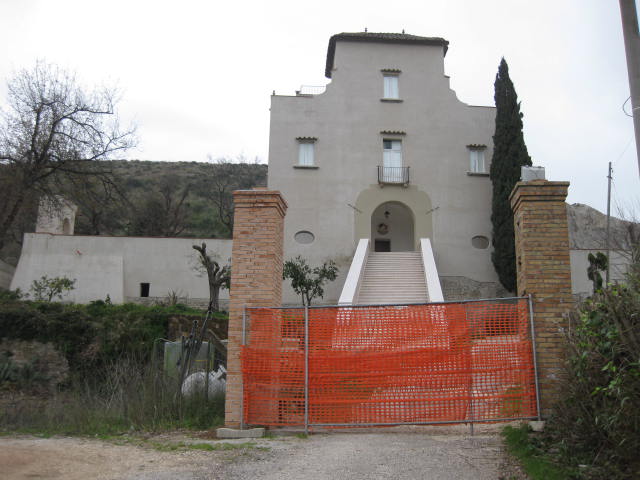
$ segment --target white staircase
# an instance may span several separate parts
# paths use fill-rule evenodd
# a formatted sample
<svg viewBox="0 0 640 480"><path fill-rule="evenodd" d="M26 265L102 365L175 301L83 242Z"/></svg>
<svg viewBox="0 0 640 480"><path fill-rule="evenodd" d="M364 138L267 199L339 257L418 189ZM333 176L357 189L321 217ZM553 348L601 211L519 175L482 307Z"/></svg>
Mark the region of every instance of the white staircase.
<svg viewBox="0 0 640 480"><path fill-rule="evenodd" d="M354 304L390 304L423 303L429 302L429 297L427 289L422 253L418 252L369 252L364 269Z"/></svg>

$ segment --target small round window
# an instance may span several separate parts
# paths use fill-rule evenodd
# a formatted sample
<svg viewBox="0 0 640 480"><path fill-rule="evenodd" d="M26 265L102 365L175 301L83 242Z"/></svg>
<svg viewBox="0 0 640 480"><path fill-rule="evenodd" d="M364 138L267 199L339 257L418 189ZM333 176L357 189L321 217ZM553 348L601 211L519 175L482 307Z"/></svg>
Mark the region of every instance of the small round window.
<svg viewBox="0 0 640 480"><path fill-rule="evenodd" d="M298 231L294 236L295 241L300 244L310 244L314 242L315 238L315 237L312 232L306 231Z"/></svg>
<svg viewBox="0 0 640 480"><path fill-rule="evenodd" d="M487 249L489 246L489 240L487 237L483 236L474 236L471 240L472 246L477 249Z"/></svg>

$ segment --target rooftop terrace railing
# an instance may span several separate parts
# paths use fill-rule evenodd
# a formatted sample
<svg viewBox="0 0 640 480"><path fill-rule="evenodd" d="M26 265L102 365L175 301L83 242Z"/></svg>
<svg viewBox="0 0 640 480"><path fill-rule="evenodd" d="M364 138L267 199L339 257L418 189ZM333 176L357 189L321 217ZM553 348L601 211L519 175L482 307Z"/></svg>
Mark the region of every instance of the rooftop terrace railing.
<svg viewBox="0 0 640 480"><path fill-rule="evenodd" d="M296 95L309 95L313 96L314 95L319 95L325 92L326 88L326 86L320 86L302 85L299 90L296 91Z"/></svg>

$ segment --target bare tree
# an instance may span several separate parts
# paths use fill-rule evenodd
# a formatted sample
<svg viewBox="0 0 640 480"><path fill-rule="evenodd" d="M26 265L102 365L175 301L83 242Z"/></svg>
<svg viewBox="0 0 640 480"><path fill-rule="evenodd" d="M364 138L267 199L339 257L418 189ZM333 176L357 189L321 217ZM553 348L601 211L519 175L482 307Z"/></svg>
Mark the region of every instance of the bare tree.
<svg viewBox="0 0 640 480"><path fill-rule="evenodd" d="M219 311L219 292L221 288L229 288L231 269L230 265L221 266L216 259L207 252L206 247L206 243L203 242L201 246L195 245L192 248L198 252L198 264L197 268L206 272L208 280L210 301L209 302L209 311Z"/></svg>
<svg viewBox="0 0 640 480"><path fill-rule="evenodd" d="M232 191L236 190L247 189L266 183L266 168L255 168L257 161L252 165L246 162L245 157L239 157L237 163L225 158L213 159L209 156L209 161L213 164L209 175L204 178L201 187L214 204L220 221L226 229L223 236L228 237L232 236L234 211Z"/></svg>
<svg viewBox="0 0 640 480"><path fill-rule="evenodd" d="M20 214L27 198L42 195L52 196L56 193L63 193L55 190L56 180L71 175L89 175L106 182L110 182L110 172L95 161L109 159L115 154L121 154L135 144L134 128L120 129L115 111L116 95L113 89L104 88L87 91L79 86L74 76L55 66L39 61L32 70L21 70L8 83L7 107L3 112L0 128L0 180L1 185L11 184L11 190L4 193L0 207L0 248Z"/></svg>
<svg viewBox="0 0 640 480"><path fill-rule="evenodd" d="M121 186L122 180L114 173L111 182L105 182L88 175L72 175L64 179L64 183L60 187L60 191L65 192L65 198L71 201L78 206L78 214L76 218L75 233L90 235L118 234L124 232L126 217L122 212L132 208Z"/></svg>
<svg viewBox="0 0 640 480"><path fill-rule="evenodd" d="M142 198L141 205L136 208L132 222L132 233L136 235L161 236L172 237L180 235L186 228L190 217L189 206L187 199L191 188L189 184L181 186L177 175L166 175L160 178L159 183Z"/></svg>

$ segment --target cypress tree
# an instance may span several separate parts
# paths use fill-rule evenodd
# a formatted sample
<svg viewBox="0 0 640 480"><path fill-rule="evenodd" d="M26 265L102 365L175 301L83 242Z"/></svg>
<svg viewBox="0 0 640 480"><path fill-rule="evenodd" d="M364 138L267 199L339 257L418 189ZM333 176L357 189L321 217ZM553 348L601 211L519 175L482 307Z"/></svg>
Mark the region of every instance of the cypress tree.
<svg viewBox="0 0 640 480"><path fill-rule="evenodd" d="M521 166L533 165L524 141L522 115L515 89L509 75L507 62L502 57L494 85L496 110L493 156L490 169L490 177L493 188L492 204L493 246L492 261L500 281L505 288L512 292L516 290L516 275L515 242L513 216L508 197L521 174Z"/></svg>

